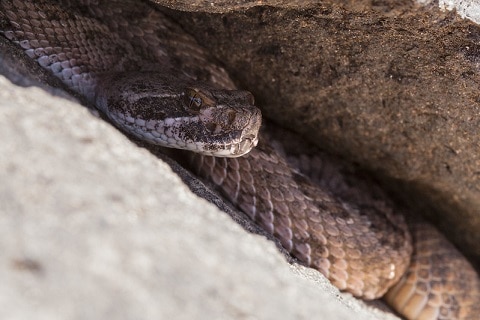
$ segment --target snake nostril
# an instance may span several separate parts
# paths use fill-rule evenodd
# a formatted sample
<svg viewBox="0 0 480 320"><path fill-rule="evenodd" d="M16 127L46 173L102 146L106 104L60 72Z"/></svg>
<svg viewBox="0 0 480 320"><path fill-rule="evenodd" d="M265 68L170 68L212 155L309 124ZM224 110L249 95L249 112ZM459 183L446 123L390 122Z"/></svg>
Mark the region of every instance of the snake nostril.
<svg viewBox="0 0 480 320"><path fill-rule="evenodd" d="M236 120L236 113L233 111L229 111L231 112L228 112L227 118L227 122L230 127Z"/></svg>
<svg viewBox="0 0 480 320"><path fill-rule="evenodd" d="M205 126L208 131L214 133L217 131L218 125L214 122L207 122L209 123L205 123Z"/></svg>

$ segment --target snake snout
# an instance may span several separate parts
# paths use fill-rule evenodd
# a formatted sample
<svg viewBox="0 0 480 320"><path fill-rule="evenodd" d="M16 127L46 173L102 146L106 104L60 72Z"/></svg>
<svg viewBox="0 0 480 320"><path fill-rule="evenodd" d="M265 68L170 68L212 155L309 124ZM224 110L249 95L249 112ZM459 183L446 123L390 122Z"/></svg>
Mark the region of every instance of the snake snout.
<svg viewBox="0 0 480 320"><path fill-rule="evenodd" d="M258 108L250 107L244 111L245 113L244 117L248 120L244 128L243 127L242 138L238 145L238 149L235 155L240 156L244 155L252 150L258 143L258 138L259 132L261 125L262 119L261 112Z"/></svg>
<svg viewBox="0 0 480 320"><path fill-rule="evenodd" d="M251 134L243 138L243 140L235 146L235 150L233 150L233 154L236 156L241 156L246 154L252 150L258 143L258 139L256 135Z"/></svg>

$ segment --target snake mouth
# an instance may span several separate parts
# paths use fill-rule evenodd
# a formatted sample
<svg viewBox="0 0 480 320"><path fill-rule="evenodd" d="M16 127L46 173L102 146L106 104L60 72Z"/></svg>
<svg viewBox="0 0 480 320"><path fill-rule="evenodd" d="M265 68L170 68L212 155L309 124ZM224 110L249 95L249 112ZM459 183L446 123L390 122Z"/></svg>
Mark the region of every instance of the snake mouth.
<svg viewBox="0 0 480 320"><path fill-rule="evenodd" d="M258 143L258 136L251 134L249 136L243 137L241 141L232 144L226 148L222 148L213 150L209 152L204 151L198 151L198 153L208 154L215 157L219 157L234 158L243 156L250 152Z"/></svg>
<svg viewBox="0 0 480 320"><path fill-rule="evenodd" d="M251 134L244 138L238 144L234 145L232 152L232 156L237 157L242 156L246 154L252 150L258 143L258 139L256 135Z"/></svg>

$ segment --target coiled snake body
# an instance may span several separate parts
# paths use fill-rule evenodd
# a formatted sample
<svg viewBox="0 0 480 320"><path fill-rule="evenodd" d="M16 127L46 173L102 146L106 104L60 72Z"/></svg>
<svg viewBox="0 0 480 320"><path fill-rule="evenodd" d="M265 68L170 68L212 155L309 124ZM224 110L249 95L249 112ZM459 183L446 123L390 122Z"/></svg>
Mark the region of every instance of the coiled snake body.
<svg viewBox="0 0 480 320"><path fill-rule="evenodd" d="M433 227L421 221L409 218L409 227L404 218L380 192L368 193L363 181L342 177L342 168L320 155L315 156L317 167L312 169L314 177L308 178L292 166L272 145L276 137L267 132L257 136L261 121L260 111L254 106L251 94L237 89L224 70L211 62L206 52L188 35L148 3L131 0L103 1L92 3L88 0L52 1L0 0L0 31L8 39L22 47L29 56L58 77L71 89L81 94L104 113L120 128L148 142L198 152L192 155L192 169L218 186L225 196L265 229L278 238L286 249L305 265L318 269L339 288L366 299L374 299L384 295L393 308L409 319L474 319L480 310L480 283L474 269Z"/></svg>

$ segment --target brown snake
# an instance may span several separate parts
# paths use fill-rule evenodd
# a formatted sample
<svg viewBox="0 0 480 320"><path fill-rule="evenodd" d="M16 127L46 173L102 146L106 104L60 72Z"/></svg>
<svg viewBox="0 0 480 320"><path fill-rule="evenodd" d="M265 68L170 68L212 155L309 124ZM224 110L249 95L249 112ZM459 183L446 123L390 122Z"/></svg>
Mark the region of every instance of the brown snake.
<svg viewBox="0 0 480 320"><path fill-rule="evenodd" d="M477 273L456 249L430 225L412 218L405 218L380 191L360 180L342 176L344 168L320 154L303 159L313 176L309 178L294 168L273 146L276 136L269 132L263 132L255 149L261 116L248 92L237 90L224 70L211 62L207 54L194 40L149 3L131 0L103 1L80 0L60 1L49 0L34 1L0 0L0 33L25 50L26 54L57 76L72 90L83 95L122 129L149 142L203 153L192 154L192 168L201 176L209 179L234 203L267 231L277 237L285 248L303 264L319 270L338 288L365 299L375 299L384 295L391 306L408 319L475 319L480 310L480 284Z"/></svg>

